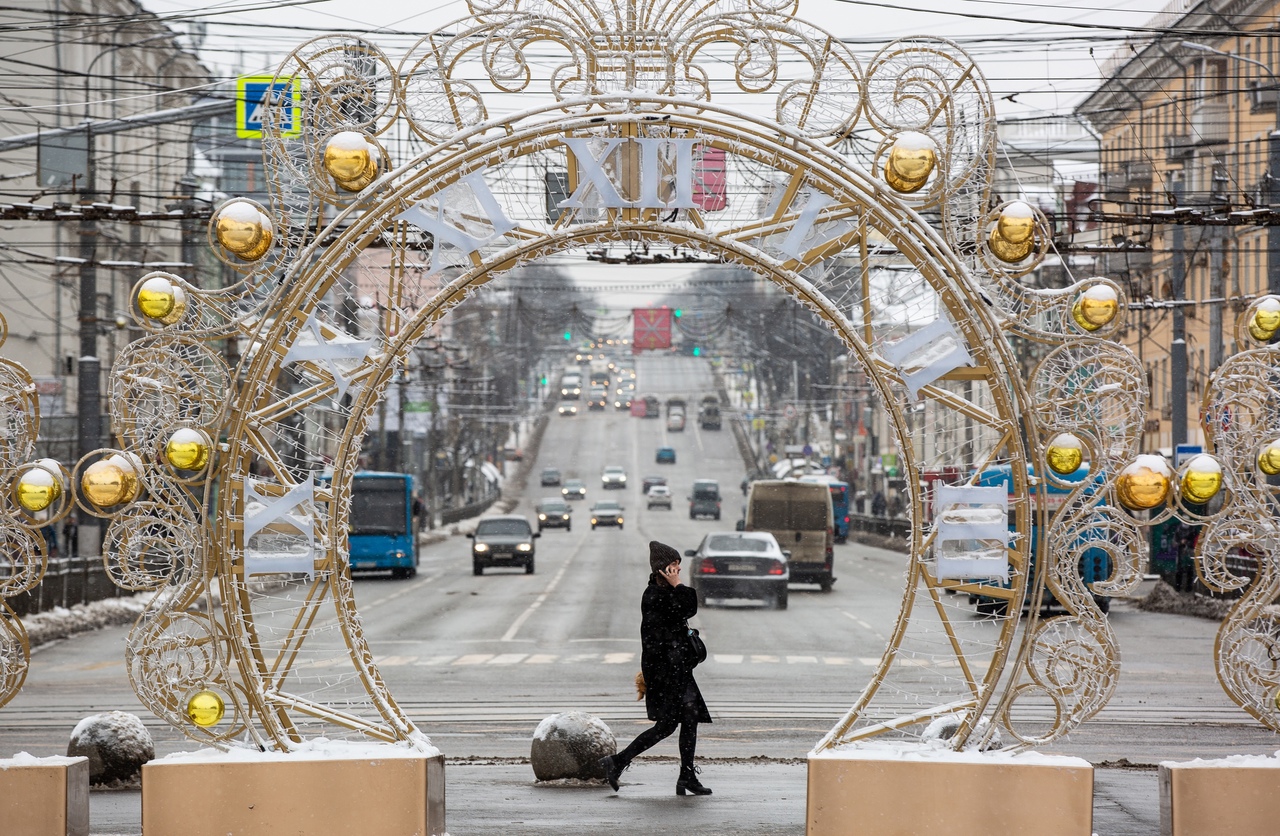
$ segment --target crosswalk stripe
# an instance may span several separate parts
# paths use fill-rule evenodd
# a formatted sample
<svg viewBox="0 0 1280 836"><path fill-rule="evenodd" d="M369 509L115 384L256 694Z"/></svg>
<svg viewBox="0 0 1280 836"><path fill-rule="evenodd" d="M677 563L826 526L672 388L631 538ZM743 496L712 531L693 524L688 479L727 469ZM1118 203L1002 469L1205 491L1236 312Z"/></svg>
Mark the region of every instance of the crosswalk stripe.
<svg viewBox="0 0 1280 836"><path fill-rule="evenodd" d="M458 658L452 664L453 666L470 665L476 665L483 664L493 658L495 654L469 654Z"/></svg>
<svg viewBox="0 0 1280 836"><path fill-rule="evenodd" d="M528 654L518 653L511 653L507 654L501 654L490 660L487 664L500 665L506 665L517 664L524 660Z"/></svg>
<svg viewBox="0 0 1280 836"><path fill-rule="evenodd" d="M631 652L614 652L605 654L604 661L605 664L627 664L634 660L635 654Z"/></svg>
<svg viewBox="0 0 1280 836"><path fill-rule="evenodd" d="M554 663L558 658L558 656L553 654L533 654L526 660L525 664L547 664Z"/></svg>
<svg viewBox="0 0 1280 836"><path fill-rule="evenodd" d="M744 657L742 654L713 654L712 657L716 663L729 664L738 664L742 662Z"/></svg>

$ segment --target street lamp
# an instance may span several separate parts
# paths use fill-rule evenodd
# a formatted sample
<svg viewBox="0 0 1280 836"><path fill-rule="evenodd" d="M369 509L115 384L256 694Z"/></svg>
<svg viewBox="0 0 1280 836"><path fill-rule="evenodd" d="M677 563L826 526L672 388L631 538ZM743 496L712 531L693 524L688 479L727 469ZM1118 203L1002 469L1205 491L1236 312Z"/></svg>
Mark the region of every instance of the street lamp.
<svg viewBox="0 0 1280 836"><path fill-rule="evenodd" d="M1274 209L1280 202L1280 99L1274 106L1276 123L1268 139L1267 195L1268 205ZM1280 227L1272 222L1268 227L1268 292L1273 294L1280 293ZM1217 55L1260 67L1270 78L1272 87L1280 98L1280 82L1271 68L1261 61L1191 41L1182 41L1180 45L1184 48Z"/></svg>

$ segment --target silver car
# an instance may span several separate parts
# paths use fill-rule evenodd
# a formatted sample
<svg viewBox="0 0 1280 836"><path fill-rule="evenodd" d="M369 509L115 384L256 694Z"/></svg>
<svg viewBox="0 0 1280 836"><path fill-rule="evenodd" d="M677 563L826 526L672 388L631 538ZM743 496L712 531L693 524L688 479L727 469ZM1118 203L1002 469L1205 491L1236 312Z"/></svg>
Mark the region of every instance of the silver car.
<svg viewBox="0 0 1280 836"><path fill-rule="evenodd" d="M773 535L766 532L726 532L709 533L696 550L687 550L684 554L692 559L689 566L690 584L697 594L700 605L708 598L749 598L762 600L778 609L787 609L790 552L781 549Z"/></svg>
<svg viewBox="0 0 1280 836"><path fill-rule="evenodd" d="M618 489L626 487L627 478L624 467L614 465L610 465L605 467L602 473L602 487L605 489Z"/></svg>

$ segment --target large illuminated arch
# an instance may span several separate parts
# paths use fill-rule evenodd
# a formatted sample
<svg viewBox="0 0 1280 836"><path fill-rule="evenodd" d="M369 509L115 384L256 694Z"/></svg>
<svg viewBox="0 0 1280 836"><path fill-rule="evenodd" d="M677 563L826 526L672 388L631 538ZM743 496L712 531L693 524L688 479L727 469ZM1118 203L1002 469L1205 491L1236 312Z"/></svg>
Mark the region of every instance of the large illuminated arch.
<svg viewBox="0 0 1280 836"><path fill-rule="evenodd" d="M356 458L381 396L413 349L453 307L505 272L550 254L588 246L670 246L714 256L767 277L826 322L872 382L896 436L909 486L927 469L949 467L953 490L934 499L910 490L913 531L901 613L874 676L819 749L879 734L915 734L941 714L959 715L955 747L1005 731L1017 746L1053 740L1098 711L1113 691L1118 658L1114 637L1090 593L1121 591L1139 578L1136 527L1108 504L1118 474L1136 455L1146 393L1135 358L1111 340L1123 300L1113 283L1093 278L1057 291L1029 289L1021 281L1044 257L1050 231L1039 212L1021 203L999 204L990 189L995 124L988 89L973 61L949 42L926 38L892 43L863 67L838 39L794 17L795 5L764 0L694 3L471 3L472 16L422 40L397 66L367 40L324 37L300 47L280 68L279 80L298 79L301 108L270 108L264 150L274 191L271 207L236 198L217 209L209 244L245 278L230 289L201 289L167 273L146 276L135 291L136 315L153 334L129 347L116 365L112 417L142 488L110 505L81 505L108 518L114 578L126 586L162 590L130 636L129 670L143 703L194 737L223 746L245 741L282 747L342 728L393 742L419 735L380 679L354 607L344 531ZM1035 512L1028 472L1043 474L1077 449L1099 479L1069 486L1033 575L1029 533ZM355 334L331 295L343 286L377 298L380 338ZM1087 590L1074 569L1083 542L1094 537L1113 557L1113 578ZM187 714L190 698L209 691L225 701L231 714L221 723L199 726ZM1015 605L981 621L949 591L988 593ZM1016 604L1048 587L1069 612L1046 622ZM981 491L976 473L1007 465L1011 490ZM1045 345L1034 370L1014 355L1012 337ZM319 453L331 457L333 480L315 481ZM521 109L495 117L488 110L518 94ZM224 360L231 339L241 357L233 371ZM219 606L199 607L216 580ZM544 82L542 105L523 106ZM1018 534L1004 542L1007 514Z"/></svg>

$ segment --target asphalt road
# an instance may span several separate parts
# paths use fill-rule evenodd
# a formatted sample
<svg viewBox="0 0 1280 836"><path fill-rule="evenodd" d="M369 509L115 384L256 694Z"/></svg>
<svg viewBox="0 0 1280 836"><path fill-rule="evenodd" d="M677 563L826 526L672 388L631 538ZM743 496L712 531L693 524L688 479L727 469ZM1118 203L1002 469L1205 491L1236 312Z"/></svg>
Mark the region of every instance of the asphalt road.
<svg viewBox="0 0 1280 836"><path fill-rule="evenodd" d="M524 769L508 760L528 757L531 733L541 718L575 708L604 718L622 744L648 725L631 683L639 665L639 600L648 576L646 541L657 538L684 551L711 531L730 530L741 511L743 466L728 429L667 432L664 420L642 420L612 409L550 420L533 472L535 477L517 513L529 514L538 498L555 490L538 488L536 474L545 465L587 482L588 499L577 503L573 530L548 529L537 542L537 573L498 568L473 577L467 540L459 536L425 548L417 578L359 577L355 588L366 632L390 690L414 720L460 769L450 781L450 828L459 833L489 832L459 826L464 810L483 821ZM836 588L825 595L816 587L792 586L789 610L778 611L744 601L714 602L695 617L712 654L697 676L716 721L700 734L699 756L724 763L753 758L776 763L793 811L803 811L799 761L860 693L881 653L901 600L905 555L851 544L836 546ZM1124 760L1137 764L1277 750L1279 741L1227 700L1213 672L1214 621L1142 612L1119 600L1110 615L1124 654L1117 694L1098 718L1044 751L1083 757L1098 765ZM160 755L196 745L149 717L129 687L122 659L127 628L111 628L36 649L24 691L0 713L0 756L24 750L37 755L62 754L74 723L88 714L113 709L138 712L150 726ZM699 395L713 389L708 364L691 358L647 355L638 361L638 393ZM690 520L684 500L695 477L719 479L725 499L722 520ZM638 487L642 475L665 474L676 498L674 510L645 509ZM626 510L624 528L590 530L586 509L595 498L619 499ZM1156 804L1103 793L1097 802L1148 819ZM604 491L599 476L606 463L625 466L630 482L625 490ZM731 832L795 833L767 815L759 828ZM662 445L677 449L676 465L656 465L653 452ZM754 809L745 789L741 806L721 807L720 817ZM497 783L483 791L485 763L498 764ZM658 758L675 756L674 737L652 751Z"/></svg>

